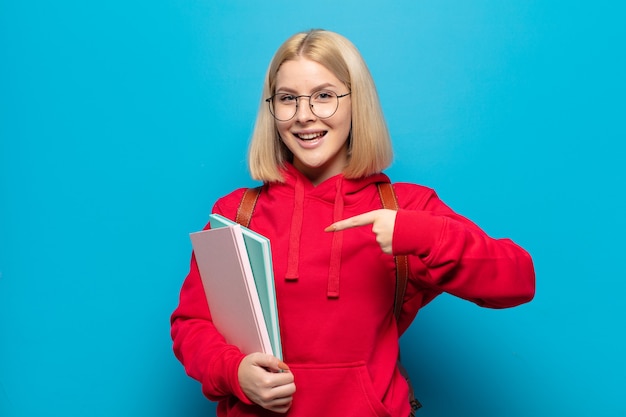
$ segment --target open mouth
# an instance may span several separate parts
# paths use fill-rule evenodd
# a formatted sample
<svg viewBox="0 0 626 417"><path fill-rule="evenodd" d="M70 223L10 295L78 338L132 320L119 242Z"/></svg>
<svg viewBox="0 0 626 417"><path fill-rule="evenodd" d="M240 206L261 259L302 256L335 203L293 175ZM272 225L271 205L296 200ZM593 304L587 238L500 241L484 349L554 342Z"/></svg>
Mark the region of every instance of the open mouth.
<svg viewBox="0 0 626 417"><path fill-rule="evenodd" d="M303 141L313 141L322 138L328 132L324 131L320 131L322 132L308 133L294 134L297 138Z"/></svg>

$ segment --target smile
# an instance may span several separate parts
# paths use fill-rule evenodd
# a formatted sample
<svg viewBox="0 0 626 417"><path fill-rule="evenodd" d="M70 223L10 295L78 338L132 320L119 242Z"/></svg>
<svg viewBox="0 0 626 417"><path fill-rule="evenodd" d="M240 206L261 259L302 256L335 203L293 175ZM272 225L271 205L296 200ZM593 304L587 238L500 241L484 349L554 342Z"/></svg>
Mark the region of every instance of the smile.
<svg viewBox="0 0 626 417"><path fill-rule="evenodd" d="M325 131L320 131L322 132L306 133L302 133L298 134L294 133L294 137L295 136L299 139L305 141L310 141L318 139L324 136L327 132Z"/></svg>

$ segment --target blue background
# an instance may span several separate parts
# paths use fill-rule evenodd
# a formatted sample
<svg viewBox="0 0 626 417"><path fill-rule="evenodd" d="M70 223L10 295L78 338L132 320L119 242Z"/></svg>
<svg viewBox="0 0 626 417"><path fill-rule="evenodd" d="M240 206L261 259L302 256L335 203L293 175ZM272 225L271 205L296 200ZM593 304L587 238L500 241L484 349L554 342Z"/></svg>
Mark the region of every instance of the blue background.
<svg viewBox="0 0 626 417"><path fill-rule="evenodd" d="M444 295L423 310L402 342L404 357L424 406L420 416L626 416L626 373L623 295L626 289L624 197L626 121L626 14L621 2L453 0L424 1L260 2L175 0L86 2L82 1L0 0L0 416L211 416L214 409L172 355L168 321L189 263L189 233L203 227L215 199L237 187L254 185L247 175L245 157L266 67L279 44L295 32L317 26L343 33L359 47L375 77L394 142L397 158L388 173L394 181L416 182L435 188L444 201L496 237L511 237L533 254L537 275L537 295L532 304L496 312Z"/></svg>

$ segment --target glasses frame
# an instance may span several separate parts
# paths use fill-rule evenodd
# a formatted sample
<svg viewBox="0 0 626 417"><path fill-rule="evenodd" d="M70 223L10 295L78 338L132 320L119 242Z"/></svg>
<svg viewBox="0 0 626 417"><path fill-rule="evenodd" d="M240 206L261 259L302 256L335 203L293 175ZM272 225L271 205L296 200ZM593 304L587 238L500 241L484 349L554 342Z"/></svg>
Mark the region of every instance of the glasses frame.
<svg viewBox="0 0 626 417"><path fill-rule="evenodd" d="M320 119L327 119L331 117L335 114L338 109L339 105L339 99L347 96L351 95L351 91L341 95L337 94L332 91L327 91L336 94L337 105L333 113L328 116L322 117L317 115L311 102L311 97L318 93L323 92L328 90L322 90L316 91L310 95L298 95L293 97L296 99L296 104L294 114L288 119L280 119L276 116L272 110L273 105L273 101L276 96L280 94L289 94L287 93L276 93L270 97L264 100L268 103L268 106L270 113L277 121L284 122L292 120L296 116L298 112L298 108L299 104L301 98L305 97L309 99L309 108L312 113L313 114Z"/></svg>

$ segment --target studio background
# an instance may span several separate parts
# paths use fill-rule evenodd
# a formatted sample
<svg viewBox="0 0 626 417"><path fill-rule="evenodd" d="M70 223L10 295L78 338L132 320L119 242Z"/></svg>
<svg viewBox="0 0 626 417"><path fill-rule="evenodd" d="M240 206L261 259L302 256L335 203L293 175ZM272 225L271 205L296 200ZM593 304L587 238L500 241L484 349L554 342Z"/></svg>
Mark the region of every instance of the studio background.
<svg viewBox="0 0 626 417"><path fill-rule="evenodd" d="M446 203L496 237L510 237L533 255L537 275L537 294L533 303L509 310L490 310L444 295L423 310L401 342L405 361L423 405L420 416L625 416L626 367L624 333L625 254L624 153L626 106L626 12L619 1L431 1L260 2L192 0L82 2L78 1L0 0L0 417L60 416L71 417L214 416L214 406L201 396L199 383L189 379L172 354L168 320L189 264L191 245L187 234L203 227L214 201L234 188L255 185L248 177L245 156L267 66L276 48L293 32L320 27L343 33L359 47L375 78L397 154L388 173L394 181L416 182L434 188Z"/></svg>

